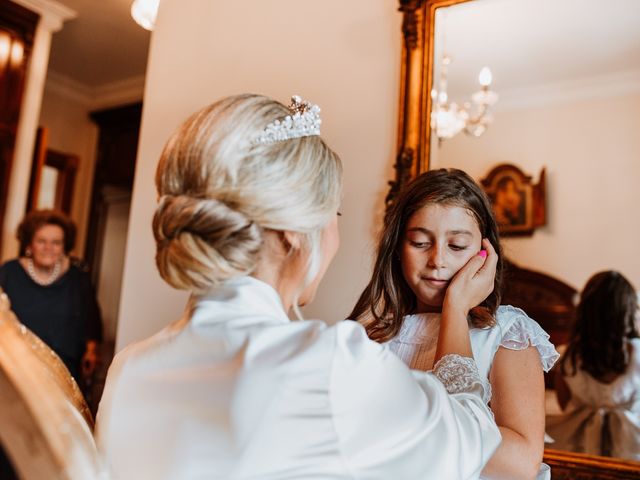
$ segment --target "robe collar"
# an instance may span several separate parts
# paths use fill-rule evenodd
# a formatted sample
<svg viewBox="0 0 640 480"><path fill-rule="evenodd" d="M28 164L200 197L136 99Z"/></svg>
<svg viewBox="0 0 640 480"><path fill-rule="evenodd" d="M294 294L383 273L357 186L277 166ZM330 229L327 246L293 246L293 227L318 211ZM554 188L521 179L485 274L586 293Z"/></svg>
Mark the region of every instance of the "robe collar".
<svg viewBox="0 0 640 480"><path fill-rule="evenodd" d="M201 295L193 295L190 300L189 305L191 321L193 326L217 324L224 322L230 322L246 324L267 322L288 323L290 319L284 309L280 296L272 286L251 276L245 276L231 279Z"/></svg>

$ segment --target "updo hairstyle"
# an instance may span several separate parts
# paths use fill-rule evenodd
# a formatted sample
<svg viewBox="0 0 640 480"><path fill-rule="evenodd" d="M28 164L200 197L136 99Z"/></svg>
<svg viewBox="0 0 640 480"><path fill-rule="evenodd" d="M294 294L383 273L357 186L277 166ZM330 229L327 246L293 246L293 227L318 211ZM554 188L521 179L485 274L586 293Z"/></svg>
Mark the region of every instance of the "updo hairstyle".
<svg viewBox="0 0 640 480"><path fill-rule="evenodd" d="M172 136L162 152L156 175L156 186L160 199L153 219L153 229L157 246L156 263L162 278L175 288L202 292L230 278L251 274L256 267L263 245L263 233L266 229L298 232L303 235L303 247L309 254L305 282L300 291L316 276L321 257L320 244L322 230L336 213L340 201L342 172L339 158L318 135L266 144L253 144L267 125L292 113L280 103L263 96L246 94L225 98L195 113Z"/></svg>

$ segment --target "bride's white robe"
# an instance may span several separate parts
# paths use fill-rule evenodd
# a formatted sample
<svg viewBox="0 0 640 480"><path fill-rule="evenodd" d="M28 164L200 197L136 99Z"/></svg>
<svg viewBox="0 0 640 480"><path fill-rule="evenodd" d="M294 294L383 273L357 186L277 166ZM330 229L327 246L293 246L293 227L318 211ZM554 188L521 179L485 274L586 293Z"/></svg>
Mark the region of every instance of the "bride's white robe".
<svg viewBox="0 0 640 480"><path fill-rule="evenodd" d="M192 299L184 318L145 341L130 346L117 355L110 369L97 418L97 442L114 479L404 479L475 479L498 445L501 438L487 405L489 388L485 379L459 357L453 357L453 365L443 361L433 373L411 371L391 352L367 338L363 328L355 322L340 322L330 327L319 321L289 321L276 290L250 276L228 282L206 295Z"/></svg>

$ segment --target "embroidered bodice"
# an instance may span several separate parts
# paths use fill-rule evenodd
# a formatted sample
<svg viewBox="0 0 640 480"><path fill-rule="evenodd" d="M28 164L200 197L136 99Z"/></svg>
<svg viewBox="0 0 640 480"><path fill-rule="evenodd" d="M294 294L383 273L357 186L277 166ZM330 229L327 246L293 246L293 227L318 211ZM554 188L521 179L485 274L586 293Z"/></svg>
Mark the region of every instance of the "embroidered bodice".
<svg viewBox="0 0 640 480"><path fill-rule="evenodd" d="M487 378L496 352L499 347L515 350L521 350L532 346L537 347L544 371L549 371L559 356L545 331L521 309L510 306L499 306L496 312L496 324L492 327L470 329L470 337L473 353L480 373ZM441 313L426 313L405 316L400 333L387 343L388 347L412 369L428 371L432 370L440 324Z"/></svg>

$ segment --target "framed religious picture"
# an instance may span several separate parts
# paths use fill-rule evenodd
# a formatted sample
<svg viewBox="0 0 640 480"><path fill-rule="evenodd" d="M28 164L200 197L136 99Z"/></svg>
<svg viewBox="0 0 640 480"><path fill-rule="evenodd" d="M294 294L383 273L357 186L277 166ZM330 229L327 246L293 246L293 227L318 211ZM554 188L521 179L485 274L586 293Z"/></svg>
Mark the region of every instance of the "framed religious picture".
<svg viewBox="0 0 640 480"><path fill-rule="evenodd" d="M517 166L510 164L500 164L492 169L485 178L481 179L481 183L492 204L496 219L502 236L531 236L535 229L546 224L546 198L545 168L541 171L539 181L534 184L531 176L527 175Z"/></svg>

